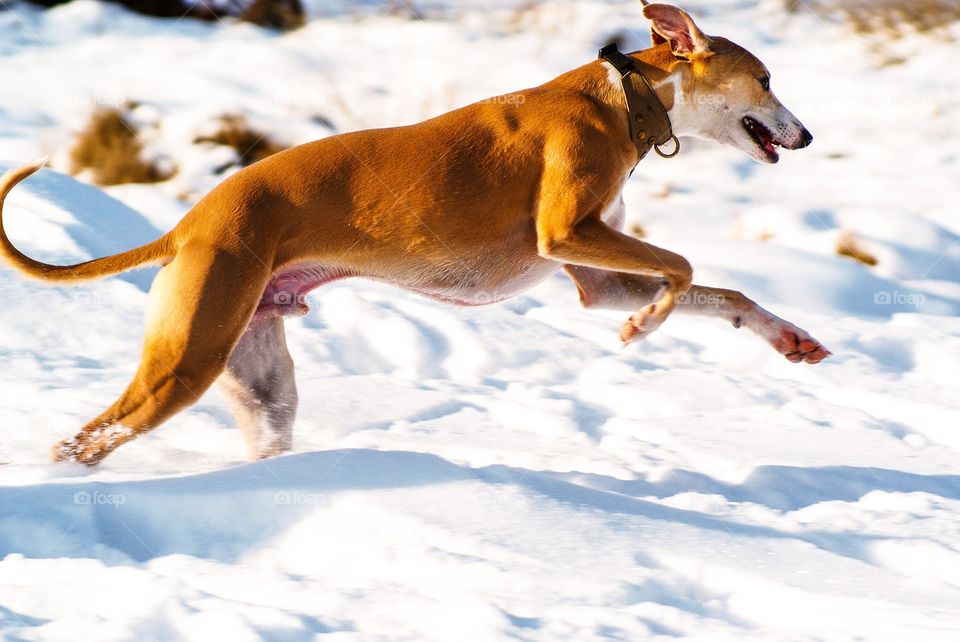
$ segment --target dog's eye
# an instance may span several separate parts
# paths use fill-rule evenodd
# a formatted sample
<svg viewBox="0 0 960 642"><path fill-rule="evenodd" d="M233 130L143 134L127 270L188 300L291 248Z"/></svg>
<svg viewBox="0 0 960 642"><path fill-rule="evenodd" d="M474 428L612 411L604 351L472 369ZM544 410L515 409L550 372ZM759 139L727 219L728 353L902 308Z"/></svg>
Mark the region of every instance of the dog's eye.
<svg viewBox="0 0 960 642"><path fill-rule="evenodd" d="M762 89L765 91L769 91L770 87L770 76L764 76L758 79Z"/></svg>

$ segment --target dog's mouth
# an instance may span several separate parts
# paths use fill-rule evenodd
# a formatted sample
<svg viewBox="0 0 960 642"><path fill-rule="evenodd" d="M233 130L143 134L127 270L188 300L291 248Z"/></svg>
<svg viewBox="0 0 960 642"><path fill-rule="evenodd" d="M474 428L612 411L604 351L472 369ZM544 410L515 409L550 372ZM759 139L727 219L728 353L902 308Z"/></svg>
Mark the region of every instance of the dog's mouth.
<svg viewBox="0 0 960 642"><path fill-rule="evenodd" d="M745 116L742 120L743 127L764 153L768 162L775 163L779 160L779 156L775 148L782 146L775 140L774 136L767 127L755 119L749 116Z"/></svg>

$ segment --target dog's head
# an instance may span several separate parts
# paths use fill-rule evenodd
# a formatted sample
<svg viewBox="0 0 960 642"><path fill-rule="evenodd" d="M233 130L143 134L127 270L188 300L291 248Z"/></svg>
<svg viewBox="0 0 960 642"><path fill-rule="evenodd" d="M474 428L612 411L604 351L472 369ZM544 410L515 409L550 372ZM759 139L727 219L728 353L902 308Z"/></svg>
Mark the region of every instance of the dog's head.
<svg viewBox="0 0 960 642"><path fill-rule="evenodd" d="M777 147L794 150L808 146L812 141L812 135L774 95L770 87L770 73L760 60L745 49L723 38L704 35L686 12L666 4L649 4L644 7L644 15L652 21L652 39L654 44L668 49L676 64L671 69L679 74L680 87L675 87L675 98L671 118L678 133L697 136L735 147L761 162L774 163L779 160Z"/></svg>

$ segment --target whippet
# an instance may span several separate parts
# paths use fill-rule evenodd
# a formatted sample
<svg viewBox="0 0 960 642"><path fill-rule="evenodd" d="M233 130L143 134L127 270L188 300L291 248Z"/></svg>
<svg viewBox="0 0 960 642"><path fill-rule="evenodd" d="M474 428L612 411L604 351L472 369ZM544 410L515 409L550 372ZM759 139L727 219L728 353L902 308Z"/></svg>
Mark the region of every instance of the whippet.
<svg viewBox="0 0 960 642"><path fill-rule="evenodd" d="M290 449L298 398L292 361L285 343L283 317L306 313L305 294L326 283L350 277L372 278L452 304L475 305L502 300L523 292L563 268L573 279L584 307L634 311L620 333L625 343L646 336L673 311L718 317L759 334L790 361L817 363L831 354L805 331L769 313L739 292L692 285L692 266L681 256L620 232L625 212L620 190L638 161L651 146L666 154L678 135L702 137L735 147L760 162L777 162L777 148L797 149L809 145L813 137L770 91L770 73L753 54L726 39L704 35L685 11L656 3L643 8L652 25L653 48L588 63L538 87L470 105L412 126L347 133L291 148L235 173L198 202L170 232L141 248L71 266L53 266L28 258L13 246L0 226L0 249L7 262L23 274L47 282L78 282L152 264L163 266L151 289L144 347L137 374L119 399L72 438L54 446L53 459L95 464L120 445L153 428L191 404L218 378L231 402L253 458L269 457ZM0 181L0 199L41 166L37 163L7 173ZM642 110L654 129L646 133Z"/></svg>

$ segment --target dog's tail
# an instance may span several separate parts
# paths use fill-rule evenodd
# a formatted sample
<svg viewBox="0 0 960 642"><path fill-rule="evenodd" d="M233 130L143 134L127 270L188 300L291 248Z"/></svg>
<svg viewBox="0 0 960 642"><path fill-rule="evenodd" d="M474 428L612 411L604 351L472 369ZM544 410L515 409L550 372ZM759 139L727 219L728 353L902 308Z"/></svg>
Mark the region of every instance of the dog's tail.
<svg viewBox="0 0 960 642"><path fill-rule="evenodd" d="M164 236L146 245L117 254L69 266L56 266L37 261L23 254L10 241L3 226L2 215L3 203L8 193L14 186L40 169L45 163L45 159L17 169L11 170L0 178L0 254L7 263L26 276L47 282L74 282L94 279L122 272L174 255L168 236Z"/></svg>

